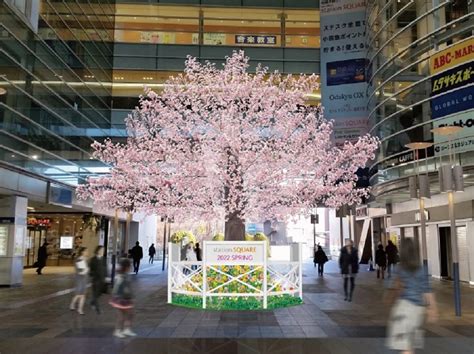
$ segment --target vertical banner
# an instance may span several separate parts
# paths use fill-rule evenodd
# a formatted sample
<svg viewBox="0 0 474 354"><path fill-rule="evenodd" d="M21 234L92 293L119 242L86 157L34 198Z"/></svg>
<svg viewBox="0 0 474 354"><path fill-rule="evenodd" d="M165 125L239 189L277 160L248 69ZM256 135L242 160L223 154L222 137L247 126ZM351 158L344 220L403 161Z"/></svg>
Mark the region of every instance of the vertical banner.
<svg viewBox="0 0 474 354"><path fill-rule="evenodd" d="M321 84L322 102L326 119L334 120L334 138L336 144L342 144L346 141L353 141L367 132L368 126L366 64L366 23L365 18L366 0L322 0L320 5L321 19Z"/></svg>

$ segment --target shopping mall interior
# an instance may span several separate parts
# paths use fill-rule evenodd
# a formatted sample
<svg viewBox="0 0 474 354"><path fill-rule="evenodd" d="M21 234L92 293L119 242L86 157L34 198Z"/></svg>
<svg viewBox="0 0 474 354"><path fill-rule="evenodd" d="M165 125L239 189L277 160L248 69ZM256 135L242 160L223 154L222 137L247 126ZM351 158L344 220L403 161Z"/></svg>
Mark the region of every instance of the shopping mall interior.
<svg viewBox="0 0 474 354"><path fill-rule="evenodd" d="M474 322L474 139L470 132L474 126L474 3L470 0L429 1L411 0L0 0L0 309L0 353L86 352L123 353L156 352L224 352L229 353L310 352L316 344L323 353L391 352L386 341L390 306L383 303L390 282L378 280L377 250L392 243L400 250L407 239L415 245L420 267L425 270L439 304L439 321L424 324L425 352L472 353ZM206 279L206 262L187 267L186 243L227 242L228 219L186 218L186 210L171 217L160 209L135 207L146 197L134 199L133 207L103 203L81 193L92 181L108 178L121 168L93 150L102 144L129 144L137 135L132 122L151 89L159 96L172 86L172 80L190 72L185 63L191 57L203 65L209 61L221 70L239 50L249 58L247 72L257 76L260 67L267 67L266 80L274 72L300 80L317 74L319 83L303 94L306 112L324 112L324 118L331 122L331 145L342 149L369 134L378 145L372 156L352 170L351 190L368 192L356 202L315 202L292 218L256 217L243 220L242 240L265 246L266 262L286 262L296 267L278 282L282 297L287 282L296 277L290 288L301 303L280 309L262 294L261 310L217 309L195 310L190 302L177 304L172 300L187 292L176 285L178 281L196 281L189 274ZM85 316L72 316L67 306L77 288L77 260L84 247L91 257L98 246L103 246L109 294L104 294L101 316L86 307ZM143 248L141 267L132 282L135 292L135 337L114 336L114 310L108 303L122 258L131 258L137 241ZM341 255L349 239L358 253L358 274L353 302L344 301ZM318 244L328 257L325 278L317 276L315 254ZM36 275L43 243L47 257L42 278ZM206 307L206 284L192 290L204 294L199 306ZM173 260L172 247L182 245L180 260ZM186 280L175 280L176 262ZM156 252L148 259L152 244Z"/></svg>

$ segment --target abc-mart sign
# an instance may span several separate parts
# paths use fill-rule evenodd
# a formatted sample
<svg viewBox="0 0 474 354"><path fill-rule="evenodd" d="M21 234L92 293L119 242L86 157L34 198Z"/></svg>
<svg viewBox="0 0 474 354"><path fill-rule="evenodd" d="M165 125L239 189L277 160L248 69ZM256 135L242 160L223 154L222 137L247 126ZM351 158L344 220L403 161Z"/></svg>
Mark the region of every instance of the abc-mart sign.
<svg viewBox="0 0 474 354"><path fill-rule="evenodd" d="M452 151L456 153L474 150L474 110L470 110L461 113L457 113L451 116L434 121L433 126L434 128L446 126L459 126L463 128L456 135L452 137ZM434 137L434 150L436 156L445 155L449 154L449 141L448 137L435 134Z"/></svg>

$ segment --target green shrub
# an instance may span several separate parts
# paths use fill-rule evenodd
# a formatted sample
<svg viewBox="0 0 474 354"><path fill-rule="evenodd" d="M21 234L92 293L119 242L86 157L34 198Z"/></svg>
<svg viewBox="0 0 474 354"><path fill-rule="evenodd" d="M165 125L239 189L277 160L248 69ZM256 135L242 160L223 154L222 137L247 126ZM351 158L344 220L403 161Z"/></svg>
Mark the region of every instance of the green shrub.
<svg viewBox="0 0 474 354"><path fill-rule="evenodd" d="M215 234L212 240L213 241L224 241L225 239L225 235L222 233L219 233Z"/></svg>
<svg viewBox="0 0 474 354"><path fill-rule="evenodd" d="M254 235L252 235L248 233L246 233L245 236L245 241L254 241L255 239L254 240Z"/></svg>
<svg viewBox="0 0 474 354"><path fill-rule="evenodd" d="M171 242L176 244L182 242L186 238L189 244L190 242L195 244L197 242L196 238L192 232L184 230L180 230L175 232L171 235Z"/></svg>

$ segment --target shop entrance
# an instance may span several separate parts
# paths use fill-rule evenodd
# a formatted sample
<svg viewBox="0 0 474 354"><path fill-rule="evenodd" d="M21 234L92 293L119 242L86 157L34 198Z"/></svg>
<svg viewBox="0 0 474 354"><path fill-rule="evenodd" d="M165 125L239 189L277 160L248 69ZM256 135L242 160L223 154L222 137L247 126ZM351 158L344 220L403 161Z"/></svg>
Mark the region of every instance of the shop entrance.
<svg viewBox="0 0 474 354"><path fill-rule="evenodd" d="M440 264L441 277L448 279L450 279L452 274L451 270L452 266L451 238L450 227L439 227Z"/></svg>
<svg viewBox="0 0 474 354"><path fill-rule="evenodd" d="M24 260L24 267L33 267L35 262L37 261L37 253L39 248L44 241L46 237L46 229L28 229L28 231L25 249Z"/></svg>

